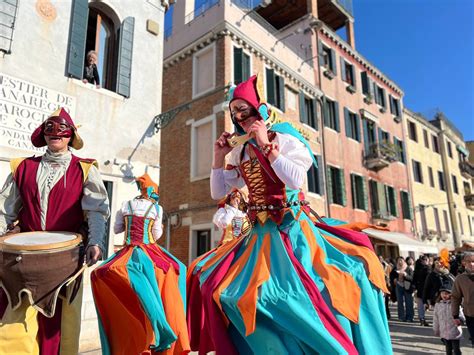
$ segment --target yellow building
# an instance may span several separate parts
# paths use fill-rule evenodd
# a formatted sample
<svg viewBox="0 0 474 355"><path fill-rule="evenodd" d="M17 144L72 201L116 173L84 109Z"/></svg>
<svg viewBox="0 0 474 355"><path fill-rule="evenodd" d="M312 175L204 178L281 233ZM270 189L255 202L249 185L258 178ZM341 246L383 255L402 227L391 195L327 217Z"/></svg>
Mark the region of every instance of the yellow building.
<svg viewBox="0 0 474 355"><path fill-rule="evenodd" d="M405 108L404 112L407 158L410 168L410 176L414 210L415 235L428 245L436 246L440 249L446 247L453 249L467 243L474 241L474 212L465 205L471 201L465 196L470 194L474 169L467 161L468 153L462 135L442 113L438 113L434 120L429 121L420 115Z"/></svg>

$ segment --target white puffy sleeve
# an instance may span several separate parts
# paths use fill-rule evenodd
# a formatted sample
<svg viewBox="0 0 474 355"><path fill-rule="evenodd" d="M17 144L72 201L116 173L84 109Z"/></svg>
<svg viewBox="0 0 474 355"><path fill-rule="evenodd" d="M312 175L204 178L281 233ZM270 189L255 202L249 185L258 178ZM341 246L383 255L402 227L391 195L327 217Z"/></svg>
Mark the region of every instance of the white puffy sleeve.
<svg viewBox="0 0 474 355"><path fill-rule="evenodd" d="M210 185L211 195L212 199L217 200L221 199L229 193L233 187L239 188L239 189L245 186L245 182L240 174L238 167L240 163L240 154L242 146L232 149L230 154L229 163L225 169L221 168L217 169L212 169L210 179Z"/></svg>
<svg viewBox="0 0 474 355"><path fill-rule="evenodd" d="M271 165L278 178L286 185L292 189L300 189L305 180L307 172L310 168L313 162L313 160L307 147L300 141L296 138L290 135L277 133L276 142L278 145L280 154Z"/></svg>
<svg viewBox="0 0 474 355"><path fill-rule="evenodd" d="M157 214L152 228L152 235L156 242L162 235L163 233L162 222L163 214L163 210L161 206L159 205L155 205Z"/></svg>
<svg viewBox="0 0 474 355"><path fill-rule="evenodd" d="M22 203L19 191L13 178L12 173L7 178L7 179L3 187L0 192L0 236L7 232L7 226L12 223L16 221L18 213L22 206Z"/></svg>
<svg viewBox="0 0 474 355"><path fill-rule="evenodd" d="M238 209L232 206L226 205L222 208L218 209L213 218L213 223L220 228L224 229L225 228L231 223L233 218L236 216Z"/></svg>
<svg viewBox="0 0 474 355"><path fill-rule="evenodd" d="M114 233L117 234L124 232L125 228L124 217L124 213L127 203L128 202L124 202L122 205L121 209L119 209L116 213L114 227Z"/></svg>

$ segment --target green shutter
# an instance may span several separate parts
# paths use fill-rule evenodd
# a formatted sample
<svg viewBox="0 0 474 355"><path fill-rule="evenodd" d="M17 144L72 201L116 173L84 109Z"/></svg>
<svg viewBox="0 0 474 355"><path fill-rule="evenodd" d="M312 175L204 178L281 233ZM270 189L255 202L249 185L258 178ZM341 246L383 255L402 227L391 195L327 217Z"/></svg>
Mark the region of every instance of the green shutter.
<svg viewBox="0 0 474 355"><path fill-rule="evenodd" d="M408 205L409 219L412 220L413 218L413 207L410 194L407 191L407 201Z"/></svg>
<svg viewBox="0 0 474 355"><path fill-rule="evenodd" d="M330 127L330 123L329 114L330 116L329 109L329 102L324 96L323 103L323 118L324 126L329 127Z"/></svg>
<svg viewBox="0 0 474 355"><path fill-rule="evenodd" d="M281 76L276 76L279 85L279 106L280 110L284 112L285 110L285 91L284 78Z"/></svg>
<svg viewBox="0 0 474 355"><path fill-rule="evenodd" d="M67 75L79 79L83 79L83 70L85 58L87 29L88 23L88 0L74 0L72 6L72 13L70 23L67 66Z"/></svg>
<svg viewBox="0 0 474 355"><path fill-rule="evenodd" d="M320 129L319 128L319 121L317 111L317 101L316 99L312 99L312 103L313 119L313 124L314 122L313 128L316 130Z"/></svg>
<svg viewBox="0 0 474 355"><path fill-rule="evenodd" d="M392 189L393 191L394 206L393 207L393 214L395 217L399 217L398 206L398 200L397 195L395 189Z"/></svg>
<svg viewBox="0 0 474 355"><path fill-rule="evenodd" d="M238 84L242 82L243 80L243 64L242 60L243 52L242 48L234 47L234 57L233 55L234 63L234 84Z"/></svg>
<svg viewBox="0 0 474 355"><path fill-rule="evenodd" d="M316 158L318 166L317 171L318 171L319 181L319 192L322 197L325 193L325 190L324 185L325 187L324 180L324 168L322 162L322 158L319 154Z"/></svg>
<svg viewBox="0 0 474 355"><path fill-rule="evenodd" d="M387 197L386 187L383 183L377 182L377 195L379 203L379 211L381 215L388 215L387 200L386 195Z"/></svg>
<svg viewBox="0 0 474 355"><path fill-rule="evenodd" d="M332 189L333 187L333 183L331 175L331 169L333 169L329 166L328 165L326 172L327 177L326 181L327 181L328 200L329 204L333 203L333 193Z"/></svg>
<svg viewBox="0 0 474 355"><path fill-rule="evenodd" d="M330 49L331 53L331 65L332 65L331 69L334 75L337 75L337 68L336 55L334 49Z"/></svg>
<svg viewBox="0 0 474 355"><path fill-rule="evenodd" d="M318 40L318 48L319 62L319 66L322 66L324 63L324 54L323 45L321 41L322 40Z"/></svg>
<svg viewBox="0 0 474 355"><path fill-rule="evenodd" d="M360 120L361 122L360 115L356 113L355 116L355 126L356 130L355 135L357 141L361 143Z"/></svg>
<svg viewBox="0 0 474 355"><path fill-rule="evenodd" d="M350 119L349 112L345 106L343 110L344 114L345 128L347 138L348 137L353 137L352 129Z"/></svg>
<svg viewBox="0 0 474 355"><path fill-rule="evenodd" d="M119 53L118 65L117 86L117 93L125 97L130 97L131 81L131 76L133 52L134 26L135 20L133 17L128 17L123 20L120 30Z"/></svg>
<svg viewBox="0 0 474 355"><path fill-rule="evenodd" d="M368 209L368 195L367 186L367 182L365 177L362 177L362 186L363 204L364 210L367 211Z"/></svg>
<svg viewBox="0 0 474 355"><path fill-rule="evenodd" d="M346 193L345 182L344 169L339 169L338 171L339 175L339 179L340 185L339 183L340 188L341 202L342 206L346 206L347 204L347 198Z"/></svg>
<svg viewBox="0 0 474 355"><path fill-rule="evenodd" d="M370 149L370 142L368 125L368 121L365 117L363 120L364 139L364 148L366 156L369 153Z"/></svg>
<svg viewBox="0 0 474 355"><path fill-rule="evenodd" d="M370 92L369 87L369 83L368 79L369 79L366 71L362 72L361 73L361 78L362 90L363 94L368 95Z"/></svg>
<svg viewBox="0 0 474 355"><path fill-rule="evenodd" d="M299 93L299 108L300 122L307 124L309 124L308 120L308 116L305 111L306 110L305 103L305 96L303 92L301 90Z"/></svg>
<svg viewBox="0 0 474 355"><path fill-rule="evenodd" d="M357 208L357 202L356 204L357 198L357 192L356 183L356 179L354 174L350 174L351 187L352 203L352 208Z"/></svg>
<svg viewBox="0 0 474 355"><path fill-rule="evenodd" d="M351 67L352 74L353 80L353 86L355 90L357 88L356 71L354 63Z"/></svg>
<svg viewBox="0 0 474 355"><path fill-rule="evenodd" d="M338 132L340 132L339 112L339 105L337 101L334 101L334 119L335 125L334 129Z"/></svg>
<svg viewBox="0 0 474 355"><path fill-rule="evenodd" d="M394 113L394 105L393 98L391 94L389 94L388 97L389 97L390 111L393 115Z"/></svg>
<svg viewBox="0 0 474 355"><path fill-rule="evenodd" d="M266 68L266 85L267 91L266 89L267 97L267 102L271 104L272 105L276 106L275 89L275 80L274 73L273 69L270 69Z"/></svg>
<svg viewBox="0 0 474 355"><path fill-rule="evenodd" d="M345 61L343 57L341 55L340 59L341 71L341 77L342 81L346 81L347 79L345 68Z"/></svg>
<svg viewBox="0 0 474 355"><path fill-rule="evenodd" d="M245 81L250 78L251 74L250 60L250 56L244 53L242 55L242 81Z"/></svg>

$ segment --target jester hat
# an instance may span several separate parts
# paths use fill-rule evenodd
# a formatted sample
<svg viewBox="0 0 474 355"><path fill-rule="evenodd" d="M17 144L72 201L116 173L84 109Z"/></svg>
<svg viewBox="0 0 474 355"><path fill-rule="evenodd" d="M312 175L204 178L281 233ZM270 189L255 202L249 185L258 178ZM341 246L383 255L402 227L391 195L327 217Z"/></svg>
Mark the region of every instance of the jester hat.
<svg viewBox="0 0 474 355"><path fill-rule="evenodd" d="M256 74L258 75L253 75L247 80L229 89L229 110L231 104L234 100L239 99L246 101L250 105L257 111L260 119L267 121L270 116L270 110L265 99L263 83L263 77L261 73ZM303 143L309 151L315 165L318 166L310 146L306 139L288 122L280 122L272 125L269 129L269 131L292 135ZM239 135L245 134L243 128L236 122L234 122L235 131ZM249 142L254 145L256 145L255 139L251 139Z"/></svg>
<svg viewBox="0 0 474 355"><path fill-rule="evenodd" d="M83 141L77 131L77 128L74 123L72 119L68 113L64 108L60 107L55 111L42 123L34 130L31 136L31 141L34 147L42 147L47 145L44 135L45 122L51 118L58 117L64 119L72 129L73 133L70 143L68 144L77 150L83 148Z"/></svg>
<svg viewBox="0 0 474 355"><path fill-rule="evenodd" d="M137 186L140 191L142 196L146 198L150 198L156 201L160 200L159 199L159 190L158 186L150 177L146 172L145 174L137 178L136 179Z"/></svg>

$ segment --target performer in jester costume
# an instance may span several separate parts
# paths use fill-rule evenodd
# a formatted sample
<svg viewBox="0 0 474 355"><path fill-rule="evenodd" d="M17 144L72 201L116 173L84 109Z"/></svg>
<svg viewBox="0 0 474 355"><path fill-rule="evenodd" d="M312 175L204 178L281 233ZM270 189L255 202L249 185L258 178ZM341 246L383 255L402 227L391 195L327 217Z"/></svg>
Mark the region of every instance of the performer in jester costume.
<svg viewBox="0 0 474 355"><path fill-rule="evenodd" d="M367 354L391 354L392 350L382 294L387 291L382 268L366 235L356 231L352 226L333 220L315 222L301 189L314 158L306 140L288 123L273 124L269 129L266 125L271 113L264 101L261 76L252 76L249 80L238 85L233 92L229 106L237 137L225 131L215 143L213 166L211 174L211 194L214 199L220 199L232 189L247 186L249 191L249 216L254 226L247 237L232 240L208 254L190 267L188 274L188 327L190 331L191 348L202 354L214 350L219 354ZM224 169L224 160L229 153L228 164Z"/></svg>
<svg viewBox="0 0 474 355"><path fill-rule="evenodd" d="M185 314L185 296L186 269L184 265L168 252L155 243L162 236L162 207L158 204L159 198L158 185L146 174L137 179L137 184L141 192L139 196L123 203L122 208L117 213L114 229L115 233L125 232L124 248L112 256L93 272L91 276L93 294L97 310L103 355L155 353L166 354L180 354L189 352L189 344Z"/></svg>

